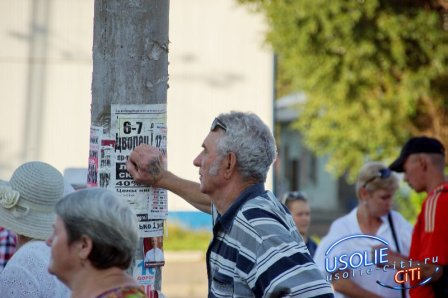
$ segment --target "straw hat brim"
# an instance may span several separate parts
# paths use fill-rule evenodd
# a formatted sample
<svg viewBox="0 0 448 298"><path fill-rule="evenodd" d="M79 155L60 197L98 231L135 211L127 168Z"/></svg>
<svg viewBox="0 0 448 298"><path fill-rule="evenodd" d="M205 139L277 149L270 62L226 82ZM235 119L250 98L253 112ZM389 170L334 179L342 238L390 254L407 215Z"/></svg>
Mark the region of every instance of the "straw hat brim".
<svg viewBox="0 0 448 298"><path fill-rule="evenodd" d="M56 216L54 213L28 212L30 213L20 217L17 217L11 212L4 208L0 207L0 226L10 230L19 235L21 235L35 239L42 240L46 240L51 236L52 232L52 226L55 220Z"/></svg>
<svg viewBox="0 0 448 298"><path fill-rule="evenodd" d="M44 240L48 238L52 233L52 226L56 216L54 210L56 203L62 198L64 190L64 179L60 172L52 166L43 162L33 161L20 165L14 172L9 182L2 181L0 196L0 225L14 232L14 233L35 239Z"/></svg>

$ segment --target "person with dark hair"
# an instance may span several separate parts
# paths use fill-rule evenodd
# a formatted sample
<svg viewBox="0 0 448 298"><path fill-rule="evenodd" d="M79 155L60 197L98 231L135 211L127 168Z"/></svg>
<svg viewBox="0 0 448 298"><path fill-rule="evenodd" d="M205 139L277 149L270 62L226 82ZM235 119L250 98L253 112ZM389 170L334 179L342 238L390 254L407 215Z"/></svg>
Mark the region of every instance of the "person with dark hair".
<svg viewBox="0 0 448 298"><path fill-rule="evenodd" d="M64 180L62 175L59 171L49 164L37 161L21 164L14 172L9 182L0 182L0 225L14 232L17 236L17 250L9 261L0 275L0 297L5 298L18 298L39 297L43 298L70 297L70 290L56 278L48 273L47 269L50 258L50 249L46 246L45 241L52 232L52 224L55 218L54 207L64 194Z"/></svg>
<svg viewBox="0 0 448 298"><path fill-rule="evenodd" d="M417 297L427 298L438 297L448 297L448 226L447 222L448 210L448 183L444 174L445 164L445 148L439 140L424 136L410 138L404 145L399 156L389 167L393 171L404 173L404 179L417 193L426 191L427 195L423 202L422 207L414 227L409 258L414 260L414 264L418 263L420 267L421 279L417 282L411 282L412 288L410 292L412 298ZM415 284L429 278L429 282L416 287ZM433 260L437 259L437 264L425 263L427 259ZM408 257L401 260L407 261Z"/></svg>
<svg viewBox="0 0 448 298"><path fill-rule="evenodd" d="M311 220L311 211L307 196L303 191L292 191L285 194L282 201L288 209L292 216L297 228L304 240L311 256L314 257L315 252L317 248L317 244L309 236L308 231L310 226Z"/></svg>
<svg viewBox="0 0 448 298"><path fill-rule="evenodd" d="M58 202L55 208L57 217L54 224L53 233L46 242L51 248L51 259L47 270L56 276L72 290L72 298L81 297L87 297L104 298L108 297L139 298L146 297L144 291L126 271L130 267L138 242L138 229L136 217L128 205L117 197L113 192L99 188L90 188L71 193Z"/></svg>
<svg viewBox="0 0 448 298"><path fill-rule="evenodd" d="M251 113L232 112L219 115L214 119L209 133L202 144L202 150L192 163L199 168L200 185L181 179L164 171L161 158L147 146L139 146L131 154L127 163L128 171L138 183L153 185L160 183L182 196L198 208L212 213L214 223L212 240L207 251L207 262L209 297L333 297L331 286L325 279L313 261L289 213L272 192L265 190L264 185L268 171L276 156L276 147L273 135L259 117Z"/></svg>

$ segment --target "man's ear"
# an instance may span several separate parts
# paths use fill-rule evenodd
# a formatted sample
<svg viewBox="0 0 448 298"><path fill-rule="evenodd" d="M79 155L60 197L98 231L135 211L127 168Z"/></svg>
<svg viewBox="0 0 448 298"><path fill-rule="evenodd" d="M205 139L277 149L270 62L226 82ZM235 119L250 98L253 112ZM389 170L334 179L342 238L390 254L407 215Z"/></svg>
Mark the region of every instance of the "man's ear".
<svg viewBox="0 0 448 298"><path fill-rule="evenodd" d="M225 166L224 177L227 178L227 179L231 177L232 173L236 170L237 160L236 154L234 152L230 152L226 155L225 162Z"/></svg>

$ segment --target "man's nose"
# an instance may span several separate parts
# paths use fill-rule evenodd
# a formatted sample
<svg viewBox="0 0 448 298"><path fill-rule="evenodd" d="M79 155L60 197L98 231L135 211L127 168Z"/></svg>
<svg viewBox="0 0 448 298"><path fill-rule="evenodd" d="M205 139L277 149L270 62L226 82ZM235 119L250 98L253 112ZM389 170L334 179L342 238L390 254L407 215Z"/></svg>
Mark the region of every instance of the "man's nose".
<svg viewBox="0 0 448 298"><path fill-rule="evenodd" d="M200 155L198 155L193 161L193 165L197 167L200 167Z"/></svg>

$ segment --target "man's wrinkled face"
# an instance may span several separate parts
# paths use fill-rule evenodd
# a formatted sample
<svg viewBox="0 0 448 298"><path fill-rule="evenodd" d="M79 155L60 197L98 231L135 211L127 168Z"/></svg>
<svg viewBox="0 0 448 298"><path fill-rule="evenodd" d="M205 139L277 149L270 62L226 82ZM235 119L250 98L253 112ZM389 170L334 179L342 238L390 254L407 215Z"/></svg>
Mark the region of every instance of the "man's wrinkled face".
<svg viewBox="0 0 448 298"><path fill-rule="evenodd" d="M199 167L200 189L202 193L210 194L214 190L220 185L220 180L219 173L222 165L222 158L218 155L217 148L217 143L223 132L220 129L215 131L211 131L205 139L202 146L203 150L199 154L194 160L193 163L196 167Z"/></svg>

